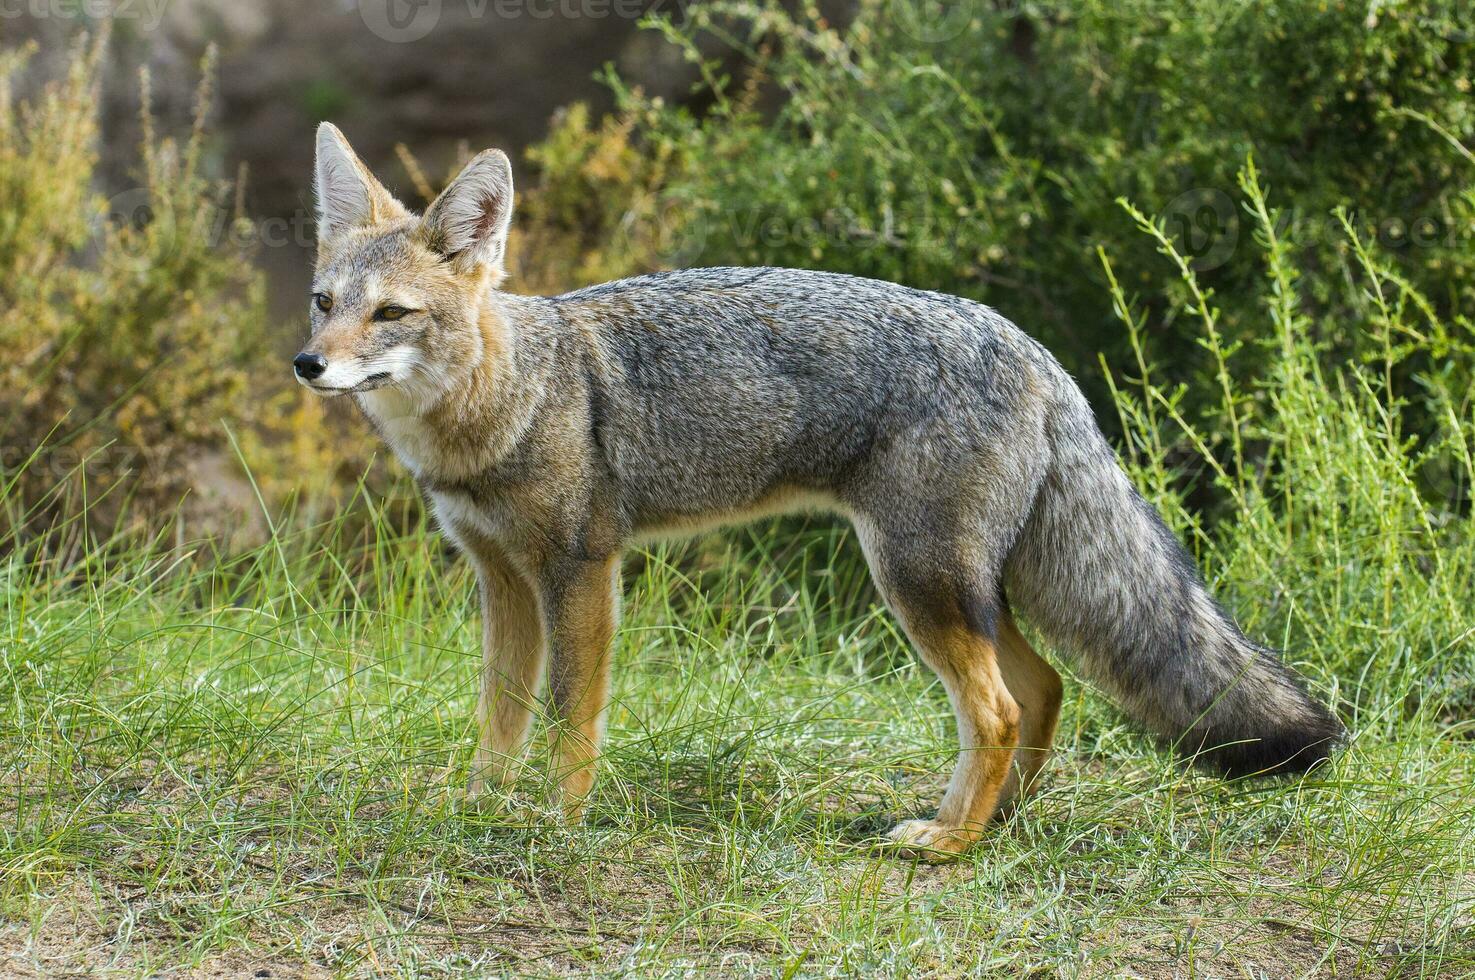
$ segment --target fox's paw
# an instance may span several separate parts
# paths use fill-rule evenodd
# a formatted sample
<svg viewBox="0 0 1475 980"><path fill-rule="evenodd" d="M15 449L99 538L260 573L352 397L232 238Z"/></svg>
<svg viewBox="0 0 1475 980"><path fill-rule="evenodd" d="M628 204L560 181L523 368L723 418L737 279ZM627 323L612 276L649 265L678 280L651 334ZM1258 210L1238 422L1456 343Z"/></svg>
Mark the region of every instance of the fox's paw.
<svg viewBox="0 0 1475 980"><path fill-rule="evenodd" d="M498 786L482 784L471 784L457 796L452 798L456 807L461 813L487 815L497 815L507 813L514 803L514 798L510 792Z"/></svg>
<svg viewBox="0 0 1475 980"><path fill-rule="evenodd" d="M940 863L954 860L968 848L977 838L977 833L960 828L947 826L934 820L913 819L900 822L888 832L887 839L895 846L902 857Z"/></svg>
<svg viewBox="0 0 1475 980"><path fill-rule="evenodd" d="M570 827L582 823L594 782L592 767L569 774L559 784L556 795L557 804L560 822Z"/></svg>
<svg viewBox="0 0 1475 980"><path fill-rule="evenodd" d="M460 796L463 803L468 806L480 806L483 799L494 795L501 787L479 776L473 776L466 785Z"/></svg>
<svg viewBox="0 0 1475 980"><path fill-rule="evenodd" d="M546 828L559 825L559 815L535 798L523 794L492 790L475 798L463 797L460 804L460 815L489 825L507 828Z"/></svg>

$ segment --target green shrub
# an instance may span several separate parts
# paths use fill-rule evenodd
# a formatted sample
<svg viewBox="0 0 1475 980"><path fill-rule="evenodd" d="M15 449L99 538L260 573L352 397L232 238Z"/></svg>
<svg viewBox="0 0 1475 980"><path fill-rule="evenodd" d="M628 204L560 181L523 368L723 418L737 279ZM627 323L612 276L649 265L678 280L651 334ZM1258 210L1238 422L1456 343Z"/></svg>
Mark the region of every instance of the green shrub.
<svg viewBox="0 0 1475 980"><path fill-rule="evenodd" d="M672 143L641 146L636 134L656 126L665 105L655 102L595 121L584 104L569 105L554 117L550 137L527 152L538 179L520 193L517 227L513 241L513 289L556 292L631 275L663 265L686 231L687 213L663 191L687 165L683 154Z"/></svg>
<svg viewBox="0 0 1475 980"><path fill-rule="evenodd" d="M1461 144L1475 135L1468 5L1460 0L1383 4L1082 0L1068 4L928 4L904 0L863 0L848 28L832 27L807 3L793 16L773 4L703 3L682 26L661 25L672 41L700 61L715 37L746 60L743 87L708 63L706 90L712 108L699 118L622 93L628 108L650 121L635 133L655 151L687 161L665 188L691 215L668 264L758 263L827 268L956 293L992 303L1050 345L1105 404L1095 360L1103 351L1113 369L1132 365L1131 348L1101 302L1105 283L1095 253L1104 246L1129 294L1154 280L1156 256L1114 203L1125 196L1162 221L1220 308L1216 325L1227 347L1255 339L1263 322L1252 227L1238 206L1234 175L1250 151L1281 202L1313 336L1331 358L1376 356L1378 341L1351 326L1364 320L1365 299L1340 276L1347 244L1332 211L1345 207L1360 237L1380 244L1392 271L1419 289L1442 319L1453 324L1475 297L1475 160ZM1193 370L1190 400L1217 387L1212 359L1201 349L1182 283L1145 301L1146 327L1160 356ZM1235 362L1244 379L1266 370L1276 352L1253 348ZM1430 368L1442 354L1432 345L1413 363Z"/></svg>
<svg viewBox="0 0 1475 980"><path fill-rule="evenodd" d="M1363 240L1347 215L1338 215L1348 257L1339 270L1351 287L1370 297L1370 310L1356 324L1378 354L1364 362L1328 366L1306 310L1305 269L1292 258L1301 253L1250 164L1238 177L1262 281L1259 287L1265 348L1274 352L1270 368L1252 383L1234 381L1237 359L1251 352L1225 349L1210 305L1197 299L1190 313L1222 385L1209 392L1201 421L1187 419L1180 371L1154 364L1143 313L1134 309L1103 252L1102 262L1113 304L1135 354L1134 381L1115 391L1130 469L1177 530L1192 540L1204 564L1252 634L1286 648L1339 693L1361 725L1396 739L1402 725L1418 715L1458 733L1475 705L1475 619L1467 598L1475 592L1475 535L1471 534L1469 503L1475 468L1475 404L1464 381L1410 367L1453 339L1384 252ZM1195 294L1203 289L1162 225L1128 206L1146 240L1155 243L1182 287ZM1228 503L1212 527L1185 501L1195 482L1212 482ZM1427 408L1431 434L1413 439L1402 420L1411 397ZM1465 346L1472 340L1467 324L1460 332Z"/></svg>
<svg viewBox="0 0 1475 980"><path fill-rule="evenodd" d="M7 82L0 92L0 343L9 354L0 363L0 419L5 515L11 530L82 518L107 531L129 509L145 522L174 507L193 484L200 452L226 444L221 419L250 420L265 398L260 391L247 395L252 371L263 362L265 331L262 284L246 258L249 227L231 216L229 188L205 177L203 119L210 91L200 87L194 130L184 142L155 137L151 124L146 74L143 80L145 137L137 186L106 201L97 193L98 75L104 39L78 44L65 76L47 86L29 105L14 102ZM7 79L25 62L25 53L9 56L3 67Z"/></svg>

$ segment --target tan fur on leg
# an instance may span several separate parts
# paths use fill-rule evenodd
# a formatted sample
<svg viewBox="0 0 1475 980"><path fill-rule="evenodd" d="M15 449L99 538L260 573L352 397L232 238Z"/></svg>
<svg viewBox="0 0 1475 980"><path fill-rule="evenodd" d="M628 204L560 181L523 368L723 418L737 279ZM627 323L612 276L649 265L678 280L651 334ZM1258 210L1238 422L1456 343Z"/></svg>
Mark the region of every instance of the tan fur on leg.
<svg viewBox="0 0 1475 980"><path fill-rule="evenodd" d="M1001 793L1000 805L1019 802L1028 797L1038 785L1038 776L1050 756L1063 694L1060 676L1032 647L1009 615L1005 614L1000 621L998 655L1000 671L1011 695L1020 706L1020 743L1011 772Z"/></svg>
<svg viewBox="0 0 1475 980"><path fill-rule="evenodd" d="M469 792L474 797L490 785L504 787L512 782L525 745L545 661L544 632L535 595L523 576L508 562L498 548L481 542L472 553L478 572L483 618L483 658L477 714L479 737Z"/></svg>
<svg viewBox="0 0 1475 980"><path fill-rule="evenodd" d="M944 629L907 628L923 660L937 672L948 694L955 713L960 744L960 757L934 820L908 820L896 826L888 836L909 853L930 860L948 860L977 840L994 812L1011 769L1011 763L1018 740L1020 712L1000 673L995 644L961 624ZM905 623L909 619L905 610L898 610Z"/></svg>
<svg viewBox="0 0 1475 980"><path fill-rule="evenodd" d="M551 656L548 684L554 717L550 735L554 776L559 782L561 805L566 818L577 819L594 782L596 762L603 733L610 686L611 644L618 616L618 558L581 563L561 585L551 611Z"/></svg>

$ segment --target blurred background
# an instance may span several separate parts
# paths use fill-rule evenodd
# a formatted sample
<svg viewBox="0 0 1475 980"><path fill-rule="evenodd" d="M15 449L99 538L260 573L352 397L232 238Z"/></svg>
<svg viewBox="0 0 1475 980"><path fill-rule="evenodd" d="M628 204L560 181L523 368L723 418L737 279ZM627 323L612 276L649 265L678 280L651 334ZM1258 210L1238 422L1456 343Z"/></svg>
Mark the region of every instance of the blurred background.
<svg viewBox="0 0 1475 980"><path fill-rule="evenodd" d="M258 495L330 508L367 473L381 492L396 484L349 410L303 402L283 364L300 337L312 258L311 148L315 123L332 119L401 198L421 207L469 153L493 145L513 153L520 195L511 290L549 292L666 266L725 263L823 267L966 295L992 304L1050 346L1076 374L1119 435L1109 379L1147 367L1110 293L1114 277L1158 360L1171 365L1190 421L1219 403L1227 379L1210 346L1232 354L1232 380L1251 382L1279 357L1266 312L1266 255L1246 214L1241 174L1253 160L1298 271L1303 327L1330 363L1354 363L1383 349L1365 325L1373 299L1347 275L1355 235L1412 291L1397 302L1427 307L1431 323L1392 372L1408 380L1434 368L1453 391L1468 390L1468 312L1474 274L1470 10L1466 2L1245 4L878 0L715 3L681 0L9 0L0 15L6 74L1 256L7 280L0 335L16 351L1 388L6 470L16 475L13 524L41 528L77 509L78 479L88 477L88 510L103 527L181 513L196 530L251 538L264 532ZM1185 493L1210 510L1217 499L1195 450L1172 444ZM1417 394L1406 408L1410 430L1428 438L1442 422ZM1160 228L1186 265L1166 257L1142 221ZM1446 479L1430 489L1463 507L1465 490ZM1220 432L1208 448L1222 457L1236 440Z"/></svg>
<svg viewBox="0 0 1475 980"><path fill-rule="evenodd" d="M0 819L0 974L272 975L542 973L830 975L1475 976L1475 525L1475 19L1470 0L298 0L0 0ZM312 133L332 119L395 194L422 208L467 155L489 145L511 152L518 192L505 289L543 294L667 267L766 264L845 271L990 303L1051 349L1081 384L1131 476L1253 639L1277 648L1354 733L1339 761L1303 782L1253 788L1192 777L1072 677L1047 789L955 872L900 868L871 849L875 832L934 803L956 750L947 701L880 603L846 524L793 517L630 551L607 771L586 826L548 835L541 817L460 807L472 760L479 623L474 576L425 515L416 489L349 404L305 395L289 369L305 333L313 240Z"/></svg>

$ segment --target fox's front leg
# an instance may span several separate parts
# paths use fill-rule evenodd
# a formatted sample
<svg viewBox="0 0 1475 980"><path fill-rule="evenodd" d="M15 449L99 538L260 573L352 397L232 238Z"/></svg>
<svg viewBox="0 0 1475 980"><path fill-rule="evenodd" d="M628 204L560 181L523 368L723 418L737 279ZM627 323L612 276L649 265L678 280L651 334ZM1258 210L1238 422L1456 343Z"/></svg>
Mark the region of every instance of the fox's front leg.
<svg viewBox="0 0 1475 980"><path fill-rule="evenodd" d="M504 786L512 782L526 742L546 657L544 629L533 587L499 550L488 544L472 550L477 568L483 619L483 651L477 717L479 736L469 791L475 797L489 785Z"/></svg>
<svg viewBox="0 0 1475 980"><path fill-rule="evenodd" d="M554 778L558 781L563 812L570 819L577 818L593 785L599 746L602 739L609 693L611 645L617 622L619 603L617 555L598 560L565 560L545 568L543 602L550 644L549 691L552 713L550 737Z"/></svg>

